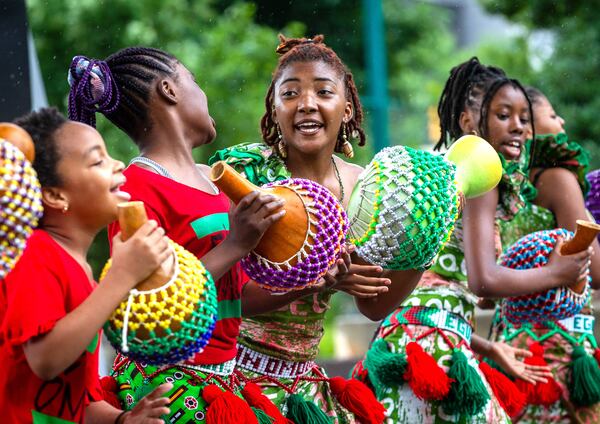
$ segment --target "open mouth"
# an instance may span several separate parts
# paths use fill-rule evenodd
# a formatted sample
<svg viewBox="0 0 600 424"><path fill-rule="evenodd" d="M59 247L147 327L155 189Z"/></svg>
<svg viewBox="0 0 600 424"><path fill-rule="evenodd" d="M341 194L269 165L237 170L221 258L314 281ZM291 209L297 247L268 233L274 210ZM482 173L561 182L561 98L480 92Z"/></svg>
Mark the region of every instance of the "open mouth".
<svg viewBox="0 0 600 424"><path fill-rule="evenodd" d="M510 155L512 159L513 158L517 158L520 156L521 152L522 145L521 141L513 140L505 143L504 144L507 155Z"/></svg>
<svg viewBox="0 0 600 424"><path fill-rule="evenodd" d="M130 194L120 189L125 182L126 181L122 181L117 184L112 187L111 186L110 192L117 197L122 201L129 201L131 198Z"/></svg>
<svg viewBox="0 0 600 424"><path fill-rule="evenodd" d="M294 126L297 131L304 135L313 135L319 132L320 129L323 128L323 124L317 121L301 121L301 122L297 124Z"/></svg>

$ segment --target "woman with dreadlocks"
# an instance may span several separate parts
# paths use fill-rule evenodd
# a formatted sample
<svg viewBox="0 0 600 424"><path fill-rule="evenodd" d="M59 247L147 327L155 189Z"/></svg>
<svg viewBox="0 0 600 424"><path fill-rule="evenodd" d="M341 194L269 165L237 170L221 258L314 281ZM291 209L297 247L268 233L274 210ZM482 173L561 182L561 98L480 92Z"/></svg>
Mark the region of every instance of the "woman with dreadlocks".
<svg viewBox="0 0 600 424"><path fill-rule="evenodd" d="M583 310L573 317L558 321L550 320L534 325L525 322L516 325L507 320L499 306L492 328L492 339L506 342L517 348L527 348L534 344L543 350L543 358L549 365L557 385L551 396L541 404L535 398L529 399L529 404L518 417L519 422L532 423L565 423L576 422L581 423L596 422L600 421L600 369L593 355L597 350L597 345L593 332L593 310L590 296ZM585 177L589 161L587 152L577 143L568 139L563 127L565 121L557 115L548 99L537 89L528 86L527 93L532 104L536 137L534 142L528 139L521 161L535 188L531 193L531 202L519 211L511 221L500 221L500 230L504 247L510 246L519 238L532 232L551 229L558 227L574 231L576 219L588 219L584 202L584 194L590 186ZM600 254L592 257L590 268L593 289L600 287ZM593 249L598 254L598 242L594 240Z"/></svg>
<svg viewBox="0 0 600 424"><path fill-rule="evenodd" d="M361 422L370 424L383 421L383 410L366 387L356 381L347 381L338 377L330 379L314 362L323 333L323 322L333 291L344 291L354 296L359 310L373 320L380 320L408 295L421 276L421 272L413 270L385 274L379 266L361 265L342 261L339 265L345 271L334 278L328 275L326 282L300 294L292 293L280 296L267 296L251 284L244 287L243 319L237 361L237 376L258 393L257 385L295 423L328 423L332 417L335 423ZM265 99L266 108L261 124L263 143L247 143L220 151L209 161L225 160L254 183L261 184L292 177L309 179L327 187L346 208L350 195L361 171L361 167L348 163L333 153L342 153L347 157L353 157L352 139L358 139L358 146L366 144L362 127L362 109L352 75L334 51L323 43L323 37L289 39L281 36L277 52L280 56ZM258 314L262 304L278 302L279 310L265 314Z"/></svg>
<svg viewBox="0 0 600 424"><path fill-rule="evenodd" d="M513 376L519 376L532 383L545 384L549 373L546 367L518 362L517 357L531 357L530 352L500 343L491 343L472 334L477 296L500 297L529 293L577 281L587 272L588 251L564 258L553 252L548 266L534 270L518 271L498 266L496 262L500 242L496 223L511 218L524 204L522 188L527 176L518 172L518 160L529 129L532 113L526 93L518 81L510 79L498 68L483 65L475 57L452 69L438 105L442 135L435 149L447 146L447 141L474 132L481 134L506 160L502 180L498 187L487 194L466 201L461 220L457 221L454 233L430 270L426 271L418 287L401 306L384 320L366 357L355 369L355 375L369 380L384 405L389 422L467 423L509 422L509 417L519 412L524 402L523 396L506 376L474 358L474 352L490 357Z"/></svg>
<svg viewBox="0 0 600 424"><path fill-rule="evenodd" d="M235 364L236 344L241 318L241 290L247 279L237 264L257 243L270 224L279 219L285 212L280 210L281 202L272 196L253 192L240 201L229 217L230 200L208 180L209 167L195 165L191 150L211 142L216 136L215 123L209 114L206 95L197 84L192 73L172 55L153 48L133 47L118 51L103 61L93 60L80 56L75 57L69 71L71 90L69 98L69 117L93 125L95 112L100 111L134 141L140 150L140 156L133 159L124 173L127 179L123 189L135 200L143 200L149 218L156 220L170 238L200 258L215 280L218 294L218 319L210 340L202 352L184 363L159 368L142 363L137 363L121 356L116 359L113 370L119 397L125 408L131 409L146 392L166 381L175 384L169 395L171 399L169 419L215 423L256 423L257 417L239 395L239 387L231 376ZM117 223L108 228L111 235L119 231Z"/></svg>

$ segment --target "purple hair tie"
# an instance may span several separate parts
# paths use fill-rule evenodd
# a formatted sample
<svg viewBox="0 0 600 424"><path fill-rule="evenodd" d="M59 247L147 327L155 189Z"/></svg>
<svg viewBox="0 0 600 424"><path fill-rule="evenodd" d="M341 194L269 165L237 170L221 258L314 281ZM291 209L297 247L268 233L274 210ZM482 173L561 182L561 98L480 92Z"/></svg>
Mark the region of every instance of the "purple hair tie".
<svg viewBox="0 0 600 424"><path fill-rule="evenodd" d="M94 113L101 112L104 114L109 114L115 111L118 106L120 98L118 88L109 67L105 61L92 59L82 56L74 56L68 72L68 82L70 86L68 112L69 119L87 124L95 128L96 121Z"/></svg>

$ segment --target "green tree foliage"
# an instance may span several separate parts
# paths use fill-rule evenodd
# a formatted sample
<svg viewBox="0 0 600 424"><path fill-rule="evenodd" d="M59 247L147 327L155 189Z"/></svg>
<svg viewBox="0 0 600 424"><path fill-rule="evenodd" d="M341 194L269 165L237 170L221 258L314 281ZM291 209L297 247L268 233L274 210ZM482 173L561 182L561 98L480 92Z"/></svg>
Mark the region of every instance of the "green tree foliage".
<svg viewBox="0 0 600 424"><path fill-rule="evenodd" d="M107 1L89 0L29 0L28 12L50 104L59 106L66 112L68 85L66 80L67 70L73 56L80 54L95 58L103 58L123 47L135 45L153 46L169 51L181 60L195 75L208 97L211 114L217 123L218 139L210 146L196 150L197 161L205 162L208 156L218 148L245 141L260 140L259 120L264 112L264 98L276 60L277 32L269 27L254 23L255 6L251 3L235 3L220 13L214 11L209 2L170 0L146 0L142 1L114 0ZM115 157L126 162L138 152L128 137L102 117L98 115L98 129L106 141L110 153ZM108 253L106 234L101 233L92 249L90 259L97 274ZM295 36L302 34L302 26L296 23L284 28L286 33Z"/></svg>
<svg viewBox="0 0 600 424"><path fill-rule="evenodd" d="M573 1L535 0L527 2L500 2L492 0L479 0L491 13L500 13L515 21L523 24L531 30L548 29L554 35L555 43L551 56L542 63L540 69L532 75L529 83L536 85L547 95L557 111L566 121L566 128L571 138L583 142L592 155L592 166L600 167L597 143L600 133L600 122L597 118L597 112L600 107L600 99L596 94L599 88L598 79L600 72L600 29L597 24L600 14L596 2L580 0Z"/></svg>

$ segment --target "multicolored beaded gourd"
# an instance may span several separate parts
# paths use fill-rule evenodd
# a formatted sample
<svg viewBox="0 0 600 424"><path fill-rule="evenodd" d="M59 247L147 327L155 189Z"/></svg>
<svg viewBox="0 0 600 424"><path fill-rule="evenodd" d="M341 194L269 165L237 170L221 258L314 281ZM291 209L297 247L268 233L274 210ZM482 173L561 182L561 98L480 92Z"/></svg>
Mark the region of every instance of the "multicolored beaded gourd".
<svg viewBox="0 0 600 424"><path fill-rule="evenodd" d="M590 294L589 284L591 279L588 275L588 281L582 293L577 293L568 287L558 287L546 291L524 296L512 297L505 299L502 305L503 316L511 323L516 324L527 322L544 322L564 319L579 313L587 301ZM556 229L536 232L523 237L505 251L500 259L500 265L515 269L526 269L539 268L546 265L559 237L566 239L573 237L573 233L563 229Z"/></svg>
<svg viewBox="0 0 600 424"><path fill-rule="evenodd" d="M28 239L37 225L42 216L43 210L41 199L41 190L37 175L31 164L16 146L0 138L0 279L4 278L12 269L20 257Z"/></svg>
<svg viewBox="0 0 600 424"><path fill-rule="evenodd" d="M396 146L383 149L377 154L360 176L351 196L348 211L350 223L349 240L357 246L357 253L366 260L388 269L398 270L426 268L433 260L450 236L459 213L459 193L455 180L456 167L439 155L402 146Z"/></svg>
<svg viewBox="0 0 600 424"><path fill-rule="evenodd" d="M127 300L122 302L109 318L104 327L107 336L114 348L134 360L156 365L165 364L173 364L189 358L203 349L209 341L217 319L217 295L214 282L210 274L195 256L173 241L168 241L176 256L174 275L167 283L154 289L141 291L136 289L131 290ZM110 267L110 260L102 272L101 281Z"/></svg>
<svg viewBox="0 0 600 424"><path fill-rule="evenodd" d="M266 289L275 292L283 292L302 289L313 284L324 275L340 256L342 246L348 227L347 217L342 207L332 193L324 187L312 181L304 179L289 179L271 183L261 187L266 189L279 186L284 186L296 192L302 201L308 217L305 240L301 248L294 257L282 262L275 262L264 257L253 251L241 262L245 272L261 286Z"/></svg>

